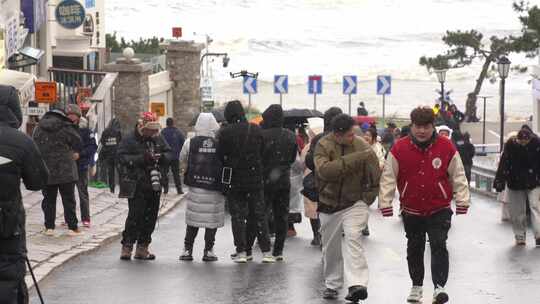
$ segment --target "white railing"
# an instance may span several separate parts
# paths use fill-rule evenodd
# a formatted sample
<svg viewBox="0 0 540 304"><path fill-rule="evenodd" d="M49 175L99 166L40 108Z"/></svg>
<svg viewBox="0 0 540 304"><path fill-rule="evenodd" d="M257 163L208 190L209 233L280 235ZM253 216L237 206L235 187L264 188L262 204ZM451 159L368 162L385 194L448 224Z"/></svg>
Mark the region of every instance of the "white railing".
<svg viewBox="0 0 540 304"><path fill-rule="evenodd" d="M91 105L87 115L89 121L89 125L95 132L99 139L102 133L114 116L113 104L115 99L115 83L119 73L107 73L100 83L99 85L90 99Z"/></svg>

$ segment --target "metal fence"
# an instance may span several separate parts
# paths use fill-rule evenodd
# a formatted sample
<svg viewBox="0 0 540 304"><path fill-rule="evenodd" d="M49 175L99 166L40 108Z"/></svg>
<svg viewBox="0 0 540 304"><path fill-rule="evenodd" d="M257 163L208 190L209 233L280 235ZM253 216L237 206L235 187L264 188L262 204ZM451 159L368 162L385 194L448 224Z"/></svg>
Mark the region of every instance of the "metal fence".
<svg viewBox="0 0 540 304"><path fill-rule="evenodd" d="M58 92L58 101L55 107L62 109L66 108L69 103L77 103L77 96L83 89L90 90L92 94L96 91L104 77L108 74L107 73L95 71L79 70L55 68L48 69L50 81L54 81L58 84L57 88Z"/></svg>
<svg viewBox="0 0 540 304"><path fill-rule="evenodd" d="M494 197L498 194L494 191L493 182L495 178L496 173L496 169L482 166L478 165L474 165L471 172L471 178L474 184L472 189L479 193L487 195L493 197Z"/></svg>

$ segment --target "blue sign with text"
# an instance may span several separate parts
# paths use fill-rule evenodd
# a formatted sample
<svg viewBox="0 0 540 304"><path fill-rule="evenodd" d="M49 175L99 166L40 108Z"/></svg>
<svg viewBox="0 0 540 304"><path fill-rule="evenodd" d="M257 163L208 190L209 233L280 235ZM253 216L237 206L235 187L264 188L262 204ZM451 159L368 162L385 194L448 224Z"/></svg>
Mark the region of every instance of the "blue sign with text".
<svg viewBox="0 0 540 304"><path fill-rule="evenodd" d="M69 29L75 29L79 27L84 23L86 15L85 9L82 4L75 0L65 0L58 4L55 11L56 21L63 27Z"/></svg>

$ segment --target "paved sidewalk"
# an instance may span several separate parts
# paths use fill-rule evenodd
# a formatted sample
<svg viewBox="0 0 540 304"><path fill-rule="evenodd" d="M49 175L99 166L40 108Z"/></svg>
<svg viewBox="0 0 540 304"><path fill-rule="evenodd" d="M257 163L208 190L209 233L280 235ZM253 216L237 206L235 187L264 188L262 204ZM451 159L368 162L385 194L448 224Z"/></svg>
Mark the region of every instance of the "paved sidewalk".
<svg viewBox="0 0 540 304"><path fill-rule="evenodd" d="M60 195L58 195L56 228L54 236L45 236L42 232L44 228L44 219L41 207L42 193L22 190L23 201L26 211L26 224L28 255L38 281L42 280L53 270L76 256L95 249L109 242L122 232L128 210L127 199L118 199L117 194L113 194L107 189L101 189L89 188L91 216L91 228L83 228L80 222L80 207L77 202L77 211L80 227L84 233L80 236L72 237L67 234L68 230L66 226L61 226L64 221L62 205ZM181 196L170 193L166 196L162 196L161 200L160 217L169 211L179 203ZM34 285L29 272L25 280L30 288Z"/></svg>

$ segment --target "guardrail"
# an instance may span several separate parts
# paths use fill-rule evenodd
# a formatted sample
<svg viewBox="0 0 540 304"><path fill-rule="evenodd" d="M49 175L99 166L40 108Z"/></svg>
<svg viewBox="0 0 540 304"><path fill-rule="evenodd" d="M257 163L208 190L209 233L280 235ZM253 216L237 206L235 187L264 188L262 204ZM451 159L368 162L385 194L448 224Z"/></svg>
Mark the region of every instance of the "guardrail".
<svg viewBox="0 0 540 304"><path fill-rule="evenodd" d="M476 155L481 156L486 156L484 155L499 153L500 144L476 144L474 145L475 149Z"/></svg>
<svg viewBox="0 0 540 304"><path fill-rule="evenodd" d="M492 197L496 197L497 195L493 188L493 182L495 178L496 173L496 169L486 167L478 165L474 165L471 171L471 178L474 183L474 187L470 189L481 194L487 195Z"/></svg>

